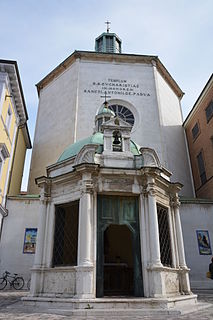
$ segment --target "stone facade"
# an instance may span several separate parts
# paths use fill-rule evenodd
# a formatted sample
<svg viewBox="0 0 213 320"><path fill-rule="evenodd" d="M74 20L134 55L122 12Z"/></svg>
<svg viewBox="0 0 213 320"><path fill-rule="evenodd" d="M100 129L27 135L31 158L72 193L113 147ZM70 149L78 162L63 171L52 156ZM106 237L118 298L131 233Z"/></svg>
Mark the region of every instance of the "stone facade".
<svg viewBox="0 0 213 320"><path fill-rule="evenodd" d="M170 182L170 173L162 167L154 150L142 149L139 155L130 157L130 138L129 125L115 117L102 125L103 135L103 151L99 154L93 152L93 157L84 158L75 165L75 159L80 159L81 151L71 159L63 160L63 175L60 171L61 162L47 168L47 177L36 178L37 183L41 190L40 195L40 201L37 248L33 269L30 296L25 300L36 301L36 297L40 299L47 297L68 297L78 299L80 304L85 298L95 303L97 295L98 240L99 228L98 219L97 198L103 195L129 197L134 197L137 201L139 209L138 213L141 265L140 270L143 280L142 296L158 299L161 304L161 298L168 299L172 297L173 301L183 295L186 302L188 297L189 304L196 302L196 297L191 293L188 274L189 270L186 265L179 209L178 193L182 184ZM56 215L55 211L58 205L63 205L79 200L79 224L78 231L77 264L72 267L58 267L53 265L54 245L56 229ZM167 230L171 255L171 266L166 266L162 260L162 243L160 239L162 235L159 224L159 217L161 213L157 212L157 204L163 207L166 213ZM113 152L113 148L108 148L110 145L109 141L113 142L113 134L115 130L120 131L120 135L126 142L125 150ZM132 221L130 212L123 221ZM142 161L134 161L134 157L140 157ZM87 146L86 144L83 148L85 153ZM92 148L88 145L89 153ZM120 154L120 159L118 162L118 154Z"/></svg>

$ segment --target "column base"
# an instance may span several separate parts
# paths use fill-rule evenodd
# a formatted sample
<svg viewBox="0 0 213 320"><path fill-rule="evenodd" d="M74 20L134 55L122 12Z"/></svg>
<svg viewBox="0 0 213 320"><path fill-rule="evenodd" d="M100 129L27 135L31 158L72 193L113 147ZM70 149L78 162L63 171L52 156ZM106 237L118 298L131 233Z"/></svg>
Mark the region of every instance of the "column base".
<svg viewBox="0 0 213 320"><path fill-rule="evenodd" d="M75 297L81 299L86 298L84 299L91 298L95 298L94 278L94 266L92 265L87 265L85 266L77 266L76 269L76 293Z"/></svg>

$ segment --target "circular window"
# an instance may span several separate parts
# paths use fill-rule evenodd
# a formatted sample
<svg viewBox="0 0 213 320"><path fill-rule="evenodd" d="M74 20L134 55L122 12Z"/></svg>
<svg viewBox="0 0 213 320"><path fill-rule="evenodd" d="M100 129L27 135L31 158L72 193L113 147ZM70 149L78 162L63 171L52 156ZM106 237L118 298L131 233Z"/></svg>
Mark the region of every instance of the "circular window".
<svg viewBox="0 0 213 320"><path fill-rule="evenodd" d="M113 111L114 111L114 113L126 122L130 124L132 126L133 126L135 121L133 113L126 107L121 105L113 104L115 105L109 105L109 107L108 108Z"/></svg>

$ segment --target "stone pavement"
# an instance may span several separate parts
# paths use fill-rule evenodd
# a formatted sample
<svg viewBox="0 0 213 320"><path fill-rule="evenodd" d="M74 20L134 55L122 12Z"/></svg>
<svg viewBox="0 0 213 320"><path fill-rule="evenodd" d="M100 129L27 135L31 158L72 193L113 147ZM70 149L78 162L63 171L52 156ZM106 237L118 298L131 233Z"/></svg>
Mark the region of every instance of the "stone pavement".
<svg viewBox="0 0 213 320"><path fill-rule="evenodd" d="M213 320L213 290L204 290L197 292L195 291L193 292L198 294L198 302L206 302L210 304L210 307L192 313L188 313L183 315L167 314L147 314L141 315L137 313L132 317L126 310L126 313L122 312L122 316L118 314L116 315L110 315L110 309L108 314L100 315L95 316L91 314L86 316L82 314L77 316L71 314L70 310L50 309L40 307L38 308L30 306L23 305L21 298L28 293L24 291L19 292L10 290L0 292L0 319L3 320L71 320L129 320L142 320L140 319L149 320L192 320L199 320L197 319L206 320Z"/></svg>

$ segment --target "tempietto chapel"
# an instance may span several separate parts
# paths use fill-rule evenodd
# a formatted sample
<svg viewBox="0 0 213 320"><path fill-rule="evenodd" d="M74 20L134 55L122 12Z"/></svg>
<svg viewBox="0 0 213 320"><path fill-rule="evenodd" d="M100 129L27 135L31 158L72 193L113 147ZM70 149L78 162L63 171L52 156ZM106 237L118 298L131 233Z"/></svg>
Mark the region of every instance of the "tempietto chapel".
<svg viewBox="0 0 213 320"><path fill-rule="evenodd" d="M14 204L18 202L21 220L24 211L28 210L28 216L24 222L38 230L34 259L28 260L28 267L32 261L31 276L31 289L26 301L51 301L63 303L65 298L74 309L89 305L95 308L125 303L128 297L128 306L142 308L145 302L164 308L196 305L197 300L190 287L189 272L186 261L180 213L180 197L193 197L194 193L189 161L182 122L180 103L183 93L158 57L120 53L122 43L118 36L108 31L96 38L95 52L83 51L76 51L66 59L37 84L39 102L27 197L10 199L11 212L14 212Z"/></svg>

